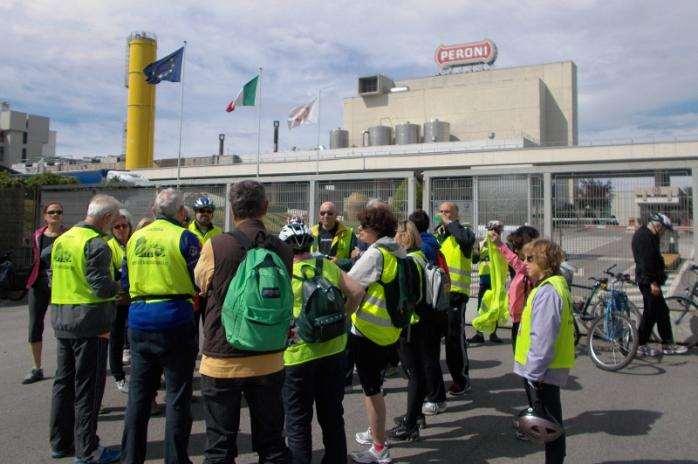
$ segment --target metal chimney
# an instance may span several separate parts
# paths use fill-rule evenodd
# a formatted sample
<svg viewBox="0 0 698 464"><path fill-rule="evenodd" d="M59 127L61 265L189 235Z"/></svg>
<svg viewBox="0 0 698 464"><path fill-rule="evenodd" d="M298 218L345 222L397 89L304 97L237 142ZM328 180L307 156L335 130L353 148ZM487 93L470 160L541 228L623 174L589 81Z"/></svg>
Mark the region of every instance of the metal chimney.
<svg viewBox="0 0 698 464"><path fill-rule="evenodd" d="M274 148L273 151L274 153L278 152L279 132L279 122L280 121L277 120L273 121L274 132L273 139Z"/></svg>
<svg viewBox="0 0 698 464"><path fill-rule="evenodd" d="M224 148L225 134L222 133L218 135L219 141L219 156L223 156L224 154Z"/></svg>

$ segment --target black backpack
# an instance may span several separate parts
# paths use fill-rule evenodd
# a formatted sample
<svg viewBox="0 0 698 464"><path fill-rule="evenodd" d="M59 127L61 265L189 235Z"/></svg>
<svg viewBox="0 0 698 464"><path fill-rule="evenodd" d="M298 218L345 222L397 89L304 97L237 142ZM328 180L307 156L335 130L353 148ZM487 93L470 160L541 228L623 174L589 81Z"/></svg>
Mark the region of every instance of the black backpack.
<svg viewBox="0 0 698 464"><path fill-rule="evenodd" d="M346 314L344 308L345 301L341 290L322 276L323 258L318 257L315 261L315 266L312 277L308 277L305 273L305 269L313 267L307 265L302 267L300 276L294 274L293 278L302 281L302 306L299 316L295 321L295 325L298 336L304 341L310 343L324 342L346 333Z"/></svg>
<svg viewBox="0 0 698 464"><path fill-rule="evenodd" d="M420 273L417 268L418 264L412 259L408 257L404 258L395 256L397 263L397 271L396 276L391 282L387 283L382 281L382 276L378 283L383 286L385 294L387 310L391 320L391 324L397 328L403 329L409 326L412 317L421 298L421 290L422 286ZM387 252L392 253L387 247L382 246Z"/></svg>

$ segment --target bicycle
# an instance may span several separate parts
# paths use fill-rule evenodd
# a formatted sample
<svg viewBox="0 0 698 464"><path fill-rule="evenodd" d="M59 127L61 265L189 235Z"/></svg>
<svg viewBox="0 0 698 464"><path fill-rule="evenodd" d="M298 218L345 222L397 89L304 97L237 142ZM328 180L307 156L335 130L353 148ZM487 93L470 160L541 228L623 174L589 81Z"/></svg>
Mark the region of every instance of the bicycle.
<svg viewBox="0 0 698 464"><path fill-rule="evenodd" d="M672 321L675 325L680 325L689 313L692 313L688 320L690 323L690 319L698 313L698 280L690 287L686 287L683 295L678 295L665 298L666 303L669 309ZM688 269L695 274L698 275L698 265L693 265Z"/></svg>
<svg viewBox="0 0 698 464"><path fill-rule="evenodd" d="M26 295L28 290L25 288L26 275L19 275L16 266L12 260L12 251L7 251L0 258L0 299L7 299L13 301L18 301L23 299Z"/></svg>
<svg viewBox="0 0 698 464"><path fill-rule="evenodd" d="M575 345L581 337L577 318L586 328L588 323L587 335L589 348L589 355L596 366L604 370L616 371L628 365L635 356L638 345L637 329L631 317L631 310L627 295L623 290L624 285L631 282L629 275L620 273L613 274L611 270L616 266L612 266L603 272L614 277L609 287L608 278L591 278L596 282L582 307L578 307L575 303L574 310ZM592 300L600 290L607 292L591 307Z"/></svg>

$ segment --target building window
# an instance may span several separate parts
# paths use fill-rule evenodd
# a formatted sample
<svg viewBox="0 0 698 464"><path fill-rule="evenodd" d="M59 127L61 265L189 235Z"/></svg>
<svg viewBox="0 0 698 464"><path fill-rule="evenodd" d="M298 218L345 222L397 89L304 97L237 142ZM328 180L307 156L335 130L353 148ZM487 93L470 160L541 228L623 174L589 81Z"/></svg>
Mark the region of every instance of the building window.
<svg viewBox="0 0 698 464"><path fill-rule="evenodd" d="M23 148L22 151L21 156L21 160L22 162L26 162L27 160L27 152L26 148Z"/></svg>
<svg viewBox="0 0 698 464"><path fill-rule="evenodd" d="M28 138L28 134L27 132L23 132L23 142L21 143L26 144L27 144Z"/></svg>

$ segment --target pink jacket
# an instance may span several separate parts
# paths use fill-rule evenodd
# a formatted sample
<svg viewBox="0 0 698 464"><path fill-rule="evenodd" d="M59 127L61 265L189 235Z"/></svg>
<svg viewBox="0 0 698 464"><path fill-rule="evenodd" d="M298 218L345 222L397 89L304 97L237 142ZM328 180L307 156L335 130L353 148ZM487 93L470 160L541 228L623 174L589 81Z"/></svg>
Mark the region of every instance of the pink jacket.
<svg viewBox="0 0 698 464"><path fill-rule="evenodd" d="M32 236L32 242L33 260L32 269L26 283L26 288L29 289L33 286L37 279L39 274L40 264L40 260L41 250L39 249L40 243L40 239L44 232L47 230L48 226L44 226L37 229ZM59 235L66 231L68 229L64 226L61 226L61 231L60 229Z"/></svg>
<svg viewBox="0 0 698 464"><path fill-rule="evenodd" d="M509 311L512 322L516 323L520 322L522 313L526 302L526 299L532 287L531 283L526 274L526 266L524 261L519 258L517 254L509 249L503 242L498 248L508 263L514 269L515 274L510 284L507 292L509 304Z"/></svg>

